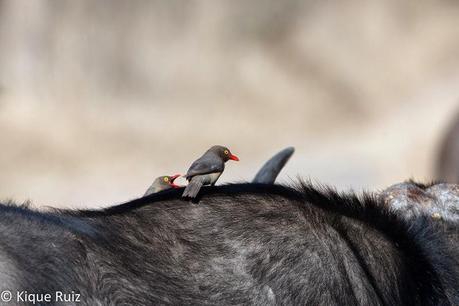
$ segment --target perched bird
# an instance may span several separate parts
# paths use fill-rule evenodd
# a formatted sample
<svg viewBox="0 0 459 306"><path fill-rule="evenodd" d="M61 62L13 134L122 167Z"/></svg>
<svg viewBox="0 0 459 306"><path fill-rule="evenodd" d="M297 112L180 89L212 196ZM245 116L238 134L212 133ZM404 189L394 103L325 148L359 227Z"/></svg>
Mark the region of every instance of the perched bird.
<svg viewBox="0 0 459 306"><path fill-rule="evenodd" d="M161 176L155 179L151 186L148 188L144 195L145 196L161 191L173 188L177 188L182 187L175 184L174 183L175 179L179 177L180 177L180 173L172 176Z"/></svg>
<svg viewBox="0 0 459 306"><path fill-rule="evenodd" d="M195 198L200 189L203 185L214 185L224 170L226 161L230 160L239 161L238 157L232 154L228 148L219 145L215 145L206 151L203 156L193 162L185 176L189 183L185 189L181 197L186 197Z"/></svg>

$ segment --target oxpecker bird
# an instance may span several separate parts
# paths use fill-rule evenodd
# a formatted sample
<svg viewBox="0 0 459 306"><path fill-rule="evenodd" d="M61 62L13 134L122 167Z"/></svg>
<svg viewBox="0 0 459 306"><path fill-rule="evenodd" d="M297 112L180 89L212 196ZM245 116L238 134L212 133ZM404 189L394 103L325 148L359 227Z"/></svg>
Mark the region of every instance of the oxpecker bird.
<svg viewBox="0 0 459 306"><path fill-rule="evenodd" d="M223 146L215 145L206 151L200 158L193 162L185 176L189 183L185 189L182 196L184 197L195 198L199 192L200 188L204 185L214 185L224 170L226 161L230 160L239 161L239 158L231 153L229 149Z"/></svg>
<svg viewBox="0 0 459 306"><path fill-rule="evenodd" d="M180 173L172 176L161 176L155 179L151 186L148 188L144 195L145 196L161 191L173 188L177 188L182 187L175 184L174 183L175 179L179 177L180 177Z"/></svg>

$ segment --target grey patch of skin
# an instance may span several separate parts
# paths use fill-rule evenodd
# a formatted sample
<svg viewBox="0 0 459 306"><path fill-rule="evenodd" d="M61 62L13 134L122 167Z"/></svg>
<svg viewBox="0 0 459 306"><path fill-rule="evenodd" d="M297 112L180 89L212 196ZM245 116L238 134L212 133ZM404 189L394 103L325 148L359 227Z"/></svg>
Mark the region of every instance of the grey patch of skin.
<svg viewBox="0 0 459 306"><path fill-rule="evenodd" d="M258 172L252 182L254 183L273 184L275 181L278 175L293 154L294 152L294 147L289 147L279 152L266 162Z"/></svg>
<svg viewBox="0 0 459 306"><path fill-rule="evenodd" d="M262 262L264 264L269 264L271 260L269 253L268 252Z"/></svg>
<svg viewBox="0 0 459 306"><path fill-rule="evenodd" d="M428 216L435 220L445 220L455 222L459 222L459 186L452 184L438 184L430 187L424 190L412 183L400 183L392 186L383 191L379 196L390 209L396 212L405 218L410 219L421 216Z"/></svg>
<svg viewBox="0 0 459 306"><path fill-rule="evenodd" d="M276 300L275 294L274 293L270 286L265 285L264 289L265 289L267 297L267 301L270 303L275 304Z"/></svg>
<svg viewBox="0 0 459 306"><path fill-rule="evenodd" d="M10 260L8 256L3 255L2 251L0 254L0 292L4 291L5 290L14 291L14 289L20 289L18 282L15 280L18 273L19 273L15 268L15 263L11 260Z"/></svg>
<svg viewBox="0 0 459 306"><path fill-rule="evenodd" d="M173 258L177 260L182 260L180 259L184 258L185 254L183 245L177 242L178 241L173 241L173 245L171 246L170 251L172 255Z"/></svg>
<svg viewBox="0 0 459 306"><path fill-rule="evenodd" d="M427 193L437 198L438 207L440 208L443 213L439 213L442 218L448 220L455 221L455 222L459 221L459 186L452 184L437 184L427 189Z"/></svg>

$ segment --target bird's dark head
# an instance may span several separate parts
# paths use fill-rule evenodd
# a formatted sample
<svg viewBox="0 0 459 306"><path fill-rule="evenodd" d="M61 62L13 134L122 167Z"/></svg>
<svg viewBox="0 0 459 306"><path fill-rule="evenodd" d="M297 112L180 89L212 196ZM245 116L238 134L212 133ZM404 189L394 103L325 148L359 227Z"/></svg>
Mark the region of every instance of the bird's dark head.
<svg viewBox="0 0 459 306"><path fill-rule="evenodd" d="M235 155L232 154L230 150L226 147L218 145L216 145L212 147L207 151L214 153L223 159L225 162L229 160L239 161L239 158Z"/></svg>
<svg viewBox="0 0 459 306"><path fill-rule="evenodd" d="M180 174L175 174L177 175L169 176L161 176L155 179L155 184L157 184L164 187L171 188L178 188L182 186L180 186L175 184L174 182L176 178L180 177Z"/></svg>

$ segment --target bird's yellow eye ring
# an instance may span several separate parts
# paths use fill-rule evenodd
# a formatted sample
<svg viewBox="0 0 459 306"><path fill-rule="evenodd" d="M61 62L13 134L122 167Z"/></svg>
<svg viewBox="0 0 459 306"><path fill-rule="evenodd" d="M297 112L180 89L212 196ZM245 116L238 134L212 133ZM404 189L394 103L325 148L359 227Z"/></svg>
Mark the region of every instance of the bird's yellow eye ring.
<svg viewBox="0 0 459 306"><path fill-rule="evenodd" d="M229 153L228 149L227 151L226 149L224 152L225 155L228 155Z"/></svg>
<svg viewBox="0 0 459 306"><path fill-rule="evenodd" d="M168 177L164 177L163 181L164 180L166 182L170 181L169 180L169 178Z"/></svg>

